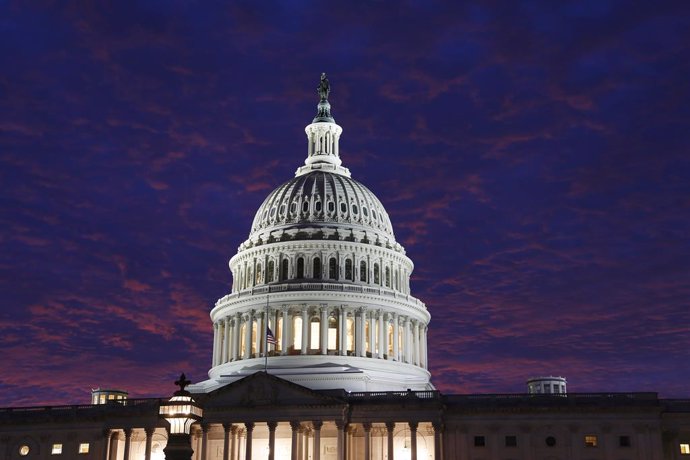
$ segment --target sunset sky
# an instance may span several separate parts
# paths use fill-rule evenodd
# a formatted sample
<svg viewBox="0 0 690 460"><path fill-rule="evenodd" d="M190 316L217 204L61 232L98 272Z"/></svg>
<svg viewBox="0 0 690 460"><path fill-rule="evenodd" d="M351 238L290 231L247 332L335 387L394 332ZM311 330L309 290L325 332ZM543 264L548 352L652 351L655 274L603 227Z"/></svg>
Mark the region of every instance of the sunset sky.
<svg viewBox="0 0 690 460"><path fill-rule="evenodd" d="M411 290L430 310L429 358L432 381L443 393L525 392L525 379L540 375L564 375L570 392L656 391L665 397L690 397L690 2L686 1L349 2L264 1L208 2L145 1L84 2L0 0L0 406L88 403L90 388L113 387L130 391L130 397L167 396L182 370L195 382L206 379L212 352L211 306L231 289L228 261L248 234L254 213L271 190L292 177L308 153L304 128L316 114L318 76L325 71L330 78L332 113L344 131L339 144L344 165L383 201L398 238L415 264Z"/></svg>

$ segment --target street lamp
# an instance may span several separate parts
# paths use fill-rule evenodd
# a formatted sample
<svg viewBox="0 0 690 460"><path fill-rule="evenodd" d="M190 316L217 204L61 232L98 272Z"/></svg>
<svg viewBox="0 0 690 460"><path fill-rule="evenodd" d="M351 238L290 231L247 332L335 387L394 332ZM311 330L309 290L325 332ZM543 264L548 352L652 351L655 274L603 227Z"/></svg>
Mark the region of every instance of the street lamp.
<svg viewBox="0 0 690 460"><path fill-rule="evenodd" d="M183 388L191 383L186 377L183 372L179 379L174 383L180 387L169 401L161 403L159 414L169 422L170 426L168 430L169 434L167 445L164 450L166 460L190 460L193 453L190 440L190 430L192 423L199 421L202 417L203 411L192 398L190 393Z"/></svg>

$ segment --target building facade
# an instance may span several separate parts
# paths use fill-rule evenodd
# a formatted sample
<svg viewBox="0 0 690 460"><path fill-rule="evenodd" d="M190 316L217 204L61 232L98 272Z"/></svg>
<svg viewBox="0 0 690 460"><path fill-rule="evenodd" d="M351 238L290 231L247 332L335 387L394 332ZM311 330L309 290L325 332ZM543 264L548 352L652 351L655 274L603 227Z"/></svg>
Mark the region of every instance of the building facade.
<svg viewBox="0 0 690 460"><path fill-rule="evenodd" d="M643 460L690 459L690 400L662 400L654 393L598 394L566 393L563 377L549 377L532 380L529 394L495 395L443 395L433 387L428 370L427 335L430 316L423 302L412 295L409 282L414 266L396 239L384 205L342 165L339 144L342 129L331 116L328 81L323 74L318 90L320 95L316 116L306 128L307 158L294 177L271 192L257 211L249 235L228 263L234 280L231 292L217 302L210 312L214 337L209 379L188 387L203 410L203 419L192 427L193 460L385 460L453 460L580 459ZM0 408L0 460L163 460L168 437L167 422L158 415L163 399L126 399L127 393L102 390L89 405Z"/></svg>

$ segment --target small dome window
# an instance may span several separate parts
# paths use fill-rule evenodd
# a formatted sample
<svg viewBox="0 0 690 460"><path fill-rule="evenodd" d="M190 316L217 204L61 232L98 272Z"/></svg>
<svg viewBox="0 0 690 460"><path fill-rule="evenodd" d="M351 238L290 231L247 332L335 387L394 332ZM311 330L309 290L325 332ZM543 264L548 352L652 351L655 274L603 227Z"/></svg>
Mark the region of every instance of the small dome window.
<svg viewBox="0 0 690 460"><path fill-rule="evenodd" d="M343 202L341 202L340 205L340 209L341 213L346 213L347 211L347 207L345 203Z"/></svg>
<svg viewBox="0 0 690 460"><path fill-rule="evenodd" d="M366 217L368 217L368 209L365 207L363 207L362 210L363 215Z"/></svg>
<svg viewBox="0 0 690 460"><path fill-rule="evenodd" d="M279 211L280 215L284 215L285 213L285 209L286 209L285 205L281 205Z"/></svg>
<svg viewBox="0 0 690 460"><path fill-rule="evenodd" d="M352 210L354 214L358 214L358 209L357 205L353 204L352 206Z"/></svg>
<svg viewBox="0 0 690 460"><path fill-rule="evenodd" d="M329 201L328 204L328 209L329 213L333 213L335 210L335 203L333 201Z"/></svg>
<svg viewBox="0 0 690 460"><path fill-rule="evenodd" d="M315 208L316 212L321 212L322 208L322 203L319 201L318 200L315 204Z"/></svg>
<svg viewBox="0 0 690 460"><path fill-rule="evenodd" d="M275 215L276 213L276 209L277 208L273 207L270 212L270 216L272 219Z"/></svg>
<svg viewBox="0 0 690 460"><path fill-rule="evenodd" d="M307 201L305 201L302 206L302 212L304 213L308 213L309 209L309 202Z"/></svg>
<svg viewBox="0 0 690 460"><path fill-rule="evenodd" d="M296 212L297 208L297 204L293 202L290 207L290 212L294 214Z"/></svg>
<svg viewBox="0 0 690 460"><path fill-rule="evenodd" d="M377 214L375 210L373 208L372 211L372 217L375 219L377 219Z"/></svg>

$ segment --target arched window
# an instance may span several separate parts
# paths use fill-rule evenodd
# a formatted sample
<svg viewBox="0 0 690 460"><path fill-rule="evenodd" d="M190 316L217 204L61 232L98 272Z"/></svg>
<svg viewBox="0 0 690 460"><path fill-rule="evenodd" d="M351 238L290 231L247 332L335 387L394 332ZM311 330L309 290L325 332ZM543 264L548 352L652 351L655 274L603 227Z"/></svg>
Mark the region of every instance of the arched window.
<svg viewBox="0 0 690 460"><path fill-rule="evenodd" d="M315 206L315 211L318 213L320 213L322 209L322 203L320 201L316 201Z"/></svg>
<svg viewBox="0 0 690 460"><path fill-rule="evenodd" d="M378 263L375 263L374 266L374 283L378 285L379 283L380 285L380 274L379 267Z"/></svg>
<svg viewBox="0 0 690 460"><path fill-rule="evenodd" d="M273 282L274 278L275 263L272 260L268 262L267 281L268 283Z"/></svg>
<svg viewBox="0 0 690 460"><path fill-rule="evenodd" d="M337 262L335 258L330 258L329 261L329 278L334 280L337 279Z"/></svg>
<svg viewBox="0 0 690 460"><path fill-rule="evenodd" d="M308 201L304 201L302 207L302 212L306 214L309 210L309 203Z"/></svg>
<svg viewBox="0 0 690 460"><path fill-rule="evenodd" d="M353 267L352 260L348 258L345 262L345 279L350 281L354 281L353 274Z"/></svg>
<svg viewBox="0 0 690 460"><path fill-rule="evenodd" d="M391 268L387 267L385 269L385 285L386 287L390 287L390 283L391 279L390 274L390 269Z"/></svg>
<svg viewBox="0 0 690 460"><path fill-rule="evenodd" d="M365 261L361 261L360 266L360 281L365 282L367 282L368 277L367 274L367 268L366 263Z"/></svg>
<svg viewBox="0 0 690 460"><path fill-rule="evenodd" d="M288 279L288 261L287 259L283 259L281 263L281 267L280 280L284 281Z"/></svg>
<svg viewBox="0 0 690 460"><path fill-rule="evenodd" d="M333 213L335 210L335 203L333 201L329 201L328 204L328 211L329 213Z"/></svg>
<svg viewBox="0 0 690 460"><path fill-rule="evenodd" d="M341 202L340 205L340 210L343 214L347 212L347 206L345 202Z"/></svg>
<svg viewBox="0 0 690 460"><path fill-rule="evenodd" d="M262 282L262 274L263 274L262 270L262 266L261 264L257 264L256 269L256 284L261 284Z"/></svg>
<svg viewBox="0 0 690 460"><path fill-rule="evenodd" d="M293 318L293 346L294 350L301 350L302 342L302 318L298 316Z"/></svg>
<svg viewBox="0 0 690 460"><path fill-rule="evenodd" d="M338 321L335 316L331 316L328 320L328 339L327 346L328 350L337 350L339 345L338 340Z"/></svg>
<svg viewBox="0 0 690 460"><path fill-rule="evenodd" d="M399 269L396 269L394 273L394 280L395 284L394 285L396 290L400 290L399 277Z"/></svg>
<svg viewBox="0 0 690 460"><path fill-rule="evenodd" d="M322 274L322 270L320 258L317 257L313 259L313 278L317 279L321 279Z"/></svg>
<svg viewBox="0 0 690 460"><path fill-rule="evenodd" d="M313 317L310 322L310 350L315 351L320 350L320 321L318 317Z"/></svg>
<svg viewBox="0 0 690 460"><path fill-rule="evenodd" d="M296 278L300 279L304 278L304 258L300 257L297 260L297 273Z"/></svg>

